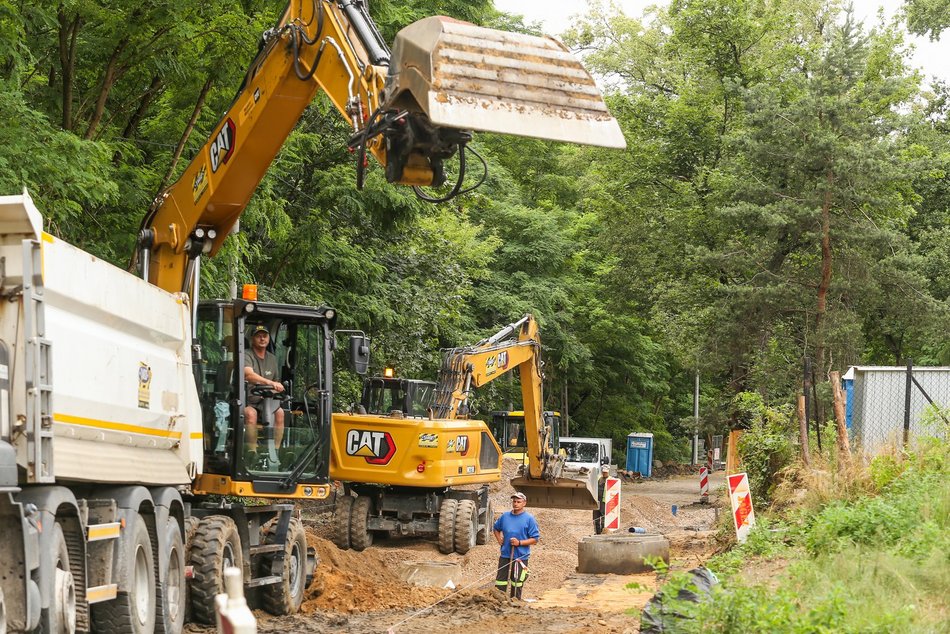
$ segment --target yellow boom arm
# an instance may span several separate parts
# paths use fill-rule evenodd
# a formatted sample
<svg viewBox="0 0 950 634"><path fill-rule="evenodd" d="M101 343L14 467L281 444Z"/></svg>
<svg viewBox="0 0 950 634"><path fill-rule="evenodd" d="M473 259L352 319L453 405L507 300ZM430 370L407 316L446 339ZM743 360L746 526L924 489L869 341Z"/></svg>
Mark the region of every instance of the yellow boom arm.
<svg viewBox="0 0 950 634"><path fill-rule="evenodd" d="M432 418L468 418L467 402L470 391L483 385L516 368L520 376L530 477L537 479L556 478L562 463L549 446L547 435L548 431L543 422L542 412L543 408L540 338L537 323L530 314L507 326L491 337L469 347L453 349L446 353L437 386Z"/></svg>
<svg viewBox="0 0 950 634"><path fill-rule="evenodd" d="M188 291L194 281L193 265L201 254L214 255L240 216L271 162L317 92L322 90L353 127L349 147L356 152L357 187L361 187L367 154L373 154L383 167L388 181L417 187L444 184L444 161L459 153L459 172L464 172L465 147L474 129L612 147L626 145L616 120L611 117L592 78L559 42L553 39L505 33L441 17L425 18L401 30L391 54L368 14L365 0L291 0L277 26L267 31L234 102L179 179L157 197L142 223L137 254L144 277L170 292ZM447 198L461 193L461 176Z"/></svg>

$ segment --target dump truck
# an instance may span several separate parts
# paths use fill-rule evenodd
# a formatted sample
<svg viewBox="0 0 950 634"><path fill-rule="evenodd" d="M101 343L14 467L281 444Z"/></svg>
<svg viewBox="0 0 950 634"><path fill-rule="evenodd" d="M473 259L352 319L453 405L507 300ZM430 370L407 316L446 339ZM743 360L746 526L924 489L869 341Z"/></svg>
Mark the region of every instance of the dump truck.
<svg viewBox="0 0 950 634"><path fill-rule="evenodd" d="M0 197L0 632L182 632L186 614L186 595L195 620L211 624L213 596L223 590L224 568L240 567L250 603L278 614L294 613L315 562L292 504L240 505L235 499L257 497L276 501L328 497L336 311L331 307L273 305L252 298L200 301L200 267L202 257L214 257L306 106L323 91L353 128L350 145L356 151L356 179L358 187L367 169L369 153L383 166L388 182L422 188L446 181L445 161L457 156L461 164L475 129L619 147L624 143L591 78L554 40L510 35L443 18L428 18L401 31L391 52L379 35L362 0L292 0L273 29L267 29L234 101L176 182L160 193L143 217L130 273L101 260L42 230L43 219L27 192ZM279 334L280 381L269 391L246 385L240 370L248 347L244 337L259 326ZM273 433L245 434L249 397L278 402L285 422L280 444ZM349 342L353 365L366 367L367 339L354 334ZM265 452L245 452L250 437L264 444ZM460 194L463 177L439 200ZM273 460L247 461L247 455L271 453Z"/></svg>

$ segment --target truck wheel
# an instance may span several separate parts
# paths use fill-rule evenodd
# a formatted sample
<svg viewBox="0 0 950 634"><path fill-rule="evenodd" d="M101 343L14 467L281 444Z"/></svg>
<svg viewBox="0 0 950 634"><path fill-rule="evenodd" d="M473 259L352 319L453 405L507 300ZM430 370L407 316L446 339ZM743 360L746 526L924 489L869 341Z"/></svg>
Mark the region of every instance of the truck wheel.
<svg viewBox="0 0 950 634"><path fill-rule="evenodd" d="M473 548L475 544L477 528L477 506L473 500L464 499L458 502L455 518L454 545L455 551L460 554L465 554Z"/></svg>
<svg viewBox="0 0 950 634"><path fill-rule="evenodd" d="M438 526L438 533L439 549L441 553L446 554L452 553L454 549L455 529L455 518L458 504L457 500L447 498L443 500L440 510Z"/></svg>
<svg viewBox="0 0 950 634"><path fill-rule="evenodd" d="M485 522L484 527L478 529L476 536L476 544L481 545L487 544L492 533L492 528L494 521L493 507L490 500L487 505L485 516Z"/></svg>
<svg viewBox="0 0 950 634"><path fill-rule="evenodd" d="M215 624L214 599L216 595L224 592L224 569L231 566L239 568L244 575L244 561L239 533L236 525L230 517L219 515L213 515L202 518L195 533L189 553L189 557L193 567L193 578L191 582L191 603L192 615L197 622L207 625Z"/></svg>
<svg viewBox="0 0 950 634"><path fill-rule="evenodd" d="M306 536L302 522L297 518L292 518L288 529L284 553L282 579L280 583L270 585L263 587L263 605L268 612L275 615L288 615L296 613L303 601L307 574L307 545ZM275 543L277 523L273 522L268 528L265 543Z"/></svg>
<svg viewBox="0 0 950 634"><path fill-rule="evenodd" d="M184 546L181 529L176 519L170 518L166 521L165 534L165 541L168 545L167 556L163 564L165 566L164 585L160 603L158 607L156 632L167 634L180 634L183 630L185 619L185 565Z"/></svg>
<svg viewBox="0 0 950 634"><path fill-rule="evenodd" d="M372 509L372 501L370 497L366 496L360 496L353 501L350 525L350 544L353 549L357 551L361 551L373 544L373 534L368 528L368 521L370 513Z"/></svg>
<svg viewBox="0 0 950 634"><path fill-rule="evenodd" d="M118 593L116 599L92 605L93 631L112 632L124 634L151 634L155 631L156 613L156 594L155 571L151 542L145 522L141 516L136 516L128 543L129 551L119 558L120 564L126 566L125 575L128 585L127 591Z"/></svg>
<svg viewBox="0 0 950 634"><path fill-rule="evenodd" d="M50 631L55 634L73 634L76 629L76 595L73 577L71 570L65 535L61 524L57 522L54 526L52 551L53 555L54 591L52 606L50 613Z"/></svg>
<svg viewBox="0 0 950 634"><path fill-rule="evenodd" d="M332 520L333 531L332 540L335 545L342 550L346 550L350 548L350 526L352 514L353 498L347 495L338 497L336 500L335 508Z"/></svg>
<svg viewBox="0 0 950 634"><path fill-rule="evenodd" d="M6 611L3 593L2 589L0 589L0 634L6 634L7 630L7 626Z"/></svg>

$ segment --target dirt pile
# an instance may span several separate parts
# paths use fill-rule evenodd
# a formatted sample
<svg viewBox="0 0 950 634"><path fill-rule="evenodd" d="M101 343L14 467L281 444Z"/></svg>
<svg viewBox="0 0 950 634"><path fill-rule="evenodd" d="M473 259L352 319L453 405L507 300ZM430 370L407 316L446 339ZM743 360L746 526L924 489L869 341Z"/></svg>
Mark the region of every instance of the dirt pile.
<svg viewBox="0 0 950 634"><path fill-rule="evenodd" d="M433 603L448 595L448 591L431 588L421 588L407 585L394 574L392 566L373 549L361 552L341 550L327 540L308 530L308 543L315 548L319 561L311 586L307 589L302 611L308 613L319 611L333 611L349 613L408 607L422 607Z"/></svg>

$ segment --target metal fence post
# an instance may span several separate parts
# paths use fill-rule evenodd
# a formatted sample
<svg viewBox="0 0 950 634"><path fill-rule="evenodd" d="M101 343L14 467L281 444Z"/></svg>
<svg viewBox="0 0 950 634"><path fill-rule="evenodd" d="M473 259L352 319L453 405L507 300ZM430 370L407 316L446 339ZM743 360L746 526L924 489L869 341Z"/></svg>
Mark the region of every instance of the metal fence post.
<svg viewBox="0 0 950 634"><path fill-rule="evenodd" d="M913 366L912 359L908 358L907 363L905 386L905 402L904 413L903 436L903 444L905 448L909 442L910 420L911 394L913 375Z"/></svg>

